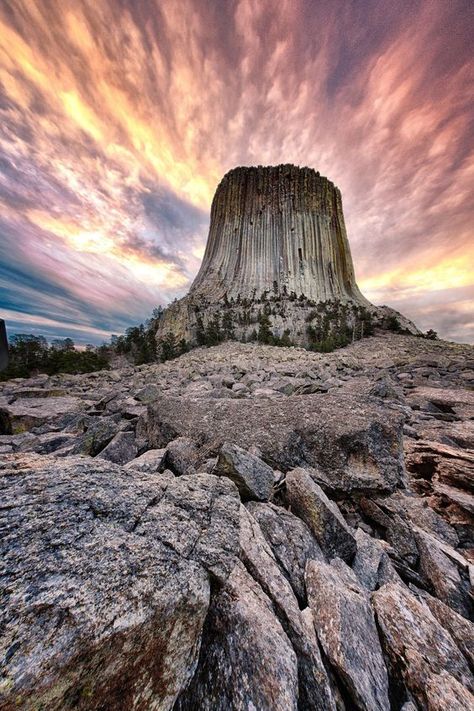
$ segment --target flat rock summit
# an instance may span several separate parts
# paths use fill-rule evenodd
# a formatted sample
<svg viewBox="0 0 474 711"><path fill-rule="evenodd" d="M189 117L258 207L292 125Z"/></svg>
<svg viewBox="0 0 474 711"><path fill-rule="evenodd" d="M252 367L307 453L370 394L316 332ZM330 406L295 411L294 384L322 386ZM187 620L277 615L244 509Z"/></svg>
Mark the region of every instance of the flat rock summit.
<svg viewBox="0 0 474 711"><path fill-rule="evenodd" d="M474 347L423 337L401 314L369 304L356 287L338 189L312 170L283 166L230 171L219 186L212 208L210 236L203 265L187 297L167 308L157 327L158 337L181 339L194 346L210 330L223 341L212 347L197 347L172 360L134 366L119 356L111 368L88 374L37 375L0 382L0 711L466 711L474 708L473 543L474 499ZM347 347L320 353L329 342Z"/></svg>

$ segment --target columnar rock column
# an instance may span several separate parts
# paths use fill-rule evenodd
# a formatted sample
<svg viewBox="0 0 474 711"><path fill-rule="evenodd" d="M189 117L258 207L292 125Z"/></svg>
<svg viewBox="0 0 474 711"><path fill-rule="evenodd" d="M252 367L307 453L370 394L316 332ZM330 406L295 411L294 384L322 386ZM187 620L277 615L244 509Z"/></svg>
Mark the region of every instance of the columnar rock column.
<svg viewBox="0 0 474 711"><path fill-rule="evenodd" d="M209 236L201 268L187 296L167 308L157 330L158 341L170 334L191 343L214 343L223 338L234 338L245 341L257 338L267 343L294 344L314 348L341 345L365 333L375 325L381 326L394 320L402 328L417 332L417 328L401 315L386 307L374 307L361 293L357 285L344 222L341 194L334 184L314 170L287 165L265 167L238 167L227 173L219 184L212 204Z"/></svg>
<svg viewBox="0 0 474 711"><path fill-rule="evenodd" d="M275 167L238 167L226 174L218 187L212 204L210 230L206 250L201 268L190 290L190 295L204 297L211 302L224 298L259 298L263 292L280 295L301 294L314 301L339 300L351 300L367 306L367 302L356 285L351 255L345 228L340 191L326 178L309 168L300 168L290 165L282 165Z"/></svg>

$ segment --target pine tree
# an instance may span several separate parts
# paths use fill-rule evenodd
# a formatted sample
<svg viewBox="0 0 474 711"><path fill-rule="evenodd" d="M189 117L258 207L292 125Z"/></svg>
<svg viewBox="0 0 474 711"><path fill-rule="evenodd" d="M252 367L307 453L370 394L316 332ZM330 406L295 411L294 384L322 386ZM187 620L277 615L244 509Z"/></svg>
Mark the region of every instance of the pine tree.
<svg viewBox="0 0 474 711"><path fill-rule="evenodd" d="M204 326L202 316L198 315L196 319L196 341L199 346L206 345L206 335Z"/></svg>
<svg viewBox="0 0 474 711"><path fill-rule="evenodd" d="M259 328L257 337L258 341L262 343L269 344L273 343L273 334L271 328L271 323L270 319L268 315L265 311L259 313L258 321L259 325Z"/></svg>
<svg viewBox="0 0 474 711"><path fill-rule="evenodd" d="M208 324L206 331L206 345L211 346L218 344L222 339L222 334L220 328L220 323L219 314L215 314Z"/></svg>
<svg viewBox="0 0 474 711"><path fill-rule="evenodd" d="M234 316L233 312L229 310L225 312L222 321L222 325L223 335L225 339L235 339L235 333L233 324L233 320Z"/></svg>
<svg viewBox="0 0 474 711"><path fill-rule="evenodd" d="M162 362L173 359L179 355L178 345L174 333L170 332L165 336L161 340L159 346L160 353L160 357Z"/></svg>

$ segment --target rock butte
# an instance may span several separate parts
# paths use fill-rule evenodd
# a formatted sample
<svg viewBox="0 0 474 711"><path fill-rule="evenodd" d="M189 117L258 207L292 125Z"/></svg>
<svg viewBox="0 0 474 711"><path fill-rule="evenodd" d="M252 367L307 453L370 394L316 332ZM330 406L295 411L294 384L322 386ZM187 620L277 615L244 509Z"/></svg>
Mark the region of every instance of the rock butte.
<svg viewBox="0 0 474 711"><path fill-rule="evenodd" d="M362 296L355 282L354 271L343 217L341 193L328 179L311 169L284 165L276 167L236 168L225 175L218 187L212 204L210 229L206 250L201 268L190 290L191 295L212 300L243 298L254 299L265 291L280 295L294 293L319 301L334 299L352 300L366 306L370 303Z"/></svg>
<svg viewBox="0 0 474 711"><path fill-rule="evenodd" d="M386 307L376 307L363 296L356 283L353 264L345 227L340 190L329 180L310 168L291 165L278 166L238 167L228 172L220 182L212 203L209 235L202 264L187 296L172 305L166 310L159 329L159 336L170 332L191 342L195 341L198 315L205 327L218 311L230 310L235 321L235 339L245 341L253 328L263 304L271 302L271 325L274 335L281 337L285 330L293 342L306 346L308 314L315 306L323 304L334 314L334 303L344 310L340 315L347 326L352 327L363 309L381 326L390 315L395 316L403 328L415 333L415 326L400 314Z"/></svg>

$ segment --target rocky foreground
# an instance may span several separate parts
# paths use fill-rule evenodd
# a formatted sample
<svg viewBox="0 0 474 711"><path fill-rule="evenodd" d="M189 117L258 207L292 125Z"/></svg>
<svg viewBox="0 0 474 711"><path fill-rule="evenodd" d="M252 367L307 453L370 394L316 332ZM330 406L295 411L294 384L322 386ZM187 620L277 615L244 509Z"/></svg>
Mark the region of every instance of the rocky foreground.
<svg viewBox="0 0 474 711"><path fill-rule="evenodd" d="M389 333L360 341L343 350L322 356L298 349L233 343L192 352L172 362L77 376L44 376L4 383L0 394L1 569L2 581L0 710L82 710L271 711L351 709L460 710L474 708L473 564L474 348Z"/></svg>

